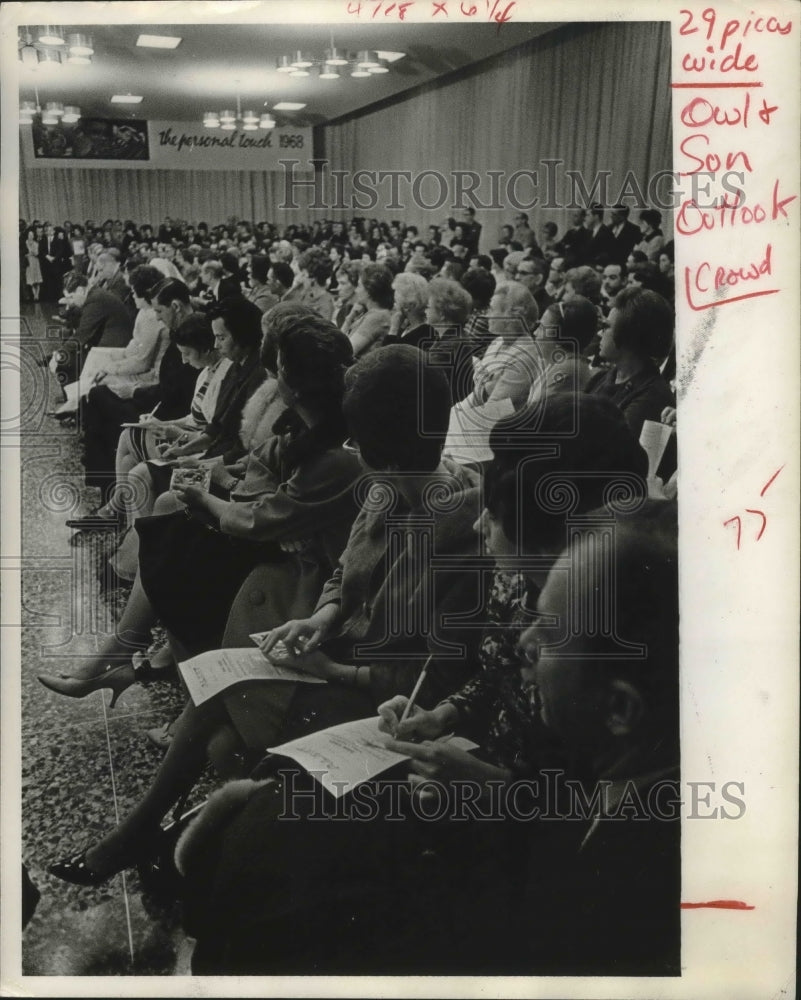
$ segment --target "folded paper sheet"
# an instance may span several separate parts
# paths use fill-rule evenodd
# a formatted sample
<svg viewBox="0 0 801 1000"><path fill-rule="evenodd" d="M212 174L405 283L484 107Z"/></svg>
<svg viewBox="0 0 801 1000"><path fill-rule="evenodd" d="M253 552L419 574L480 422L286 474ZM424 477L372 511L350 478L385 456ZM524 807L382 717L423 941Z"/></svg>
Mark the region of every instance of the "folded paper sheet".
<svg viewBox="0 0 801 1000"><path fill-rule="evenodd" d="M258 649L244 648L206 651L178 665L194 705L200 705L212 697L238 683L255 680L300 682L305 683L327 683L322 679L290 667L278 666L269 662Z"/></svg>
<svg viewBox="0 0 801 1000"><path fill-rule="evenodd" d="M275 747L268 748L270 752L289 757L302 766L337 799L347 794L360 784L375 777L396 764L410 758L387 748L390 737L379 731L379 717L373 717L346 723L316 732ZM464 750L476 749L477 744L460 737L449 737L447 742Z"/></svg>

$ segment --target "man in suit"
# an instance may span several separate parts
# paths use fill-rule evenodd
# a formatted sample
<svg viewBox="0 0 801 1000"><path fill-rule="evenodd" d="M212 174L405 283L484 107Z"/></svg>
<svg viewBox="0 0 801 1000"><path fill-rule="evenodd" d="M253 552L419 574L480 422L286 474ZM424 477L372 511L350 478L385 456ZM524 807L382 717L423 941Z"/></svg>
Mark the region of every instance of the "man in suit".
<svg viewBox="0 0 801 1000"><path fill-rule="evenodd" d="M590 238L590 233L585 227L586 209L578 208L570 212L570 227L566 231L561 240L556 244L556 248L563 259L567 268L583 265L587 262L587 254Z"/></svg>
<svg viewBox="0 0 801 1000"><path fill-rule="evenodd" d="M122 302L116 295L97 286L89 287L85 276L72 272L65 278L64 295L67 306L79 312L77 325L71 339L77 343L69 345L54 353L51 363L51 369L57 377L67 382L77 381L86 354L91 347L125 347L131 339L134 321Z"/></svg>
<svg viewBox="0 0 801 1000"><path fill-rule="evenodd" d="M131 293L120 267L119 252L114 249L108 249L100 253L97 258L95 276L95 283L97 287L114 295L122 301L129 313L135 317L136 310Z"/></svg>
<svg viewBox="0 0 801 1000"><path fill-rule="evenodd" d="M219 260L210 260L204 262L201 268L201 281L205 289L200 298L195 301L199 308L209 311L227 297L241 294L241 288L239 282L231 276L225 276L223 265Z"/></svg>
<svg viewBox="0 0 801 1000"><path fill-rule="evenodd" d="M614 253L614 245L612 233L608 226L604 224L604 207L599 204L593 204L590 209L587 223L587 227L590 237L587 246L587 263L593 266L604 265L609 261Z"/></svg>
<svg viewBox="0 0 801 1000"><path fill-rule="evenodd" d="M42 285L40 297L42 301L57 301L61 295L61 287L64 261L69 255L69 248L62 236L57 235L54 226L50 223L46 223L44 235L39 243L38 254L42 276Z"/></svg>
<svg viewBox="0 0 801 1000"><path fill-rule="evenodd" d="M481 224L475 222L475 208L468 206L462 210L462 216L463 242L467 248L469 255L477 255L482 228Z"/></svg>
<svg viewBox="0 0 801 1000"><path fill-rule="evenodd" d="M617 204L611 210L611 230L614 241L610 260L615 263L625 264L629 254L642 237L639 228L628 220L630 209L627 205Z"/></svg>

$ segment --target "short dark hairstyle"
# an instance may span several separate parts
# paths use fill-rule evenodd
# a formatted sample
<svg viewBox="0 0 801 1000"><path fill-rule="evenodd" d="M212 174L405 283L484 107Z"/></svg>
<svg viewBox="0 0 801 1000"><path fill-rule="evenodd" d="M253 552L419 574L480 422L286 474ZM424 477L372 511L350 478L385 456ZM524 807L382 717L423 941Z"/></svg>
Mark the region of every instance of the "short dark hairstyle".
<svg viewBox="0 0 801 1000"><path fill-rule="evenodd" d="M661 274L656 264L649 260L636 262L632 265L628 272L631 276L635 277L644 288L652 290L658 290L661 282Z"/></svg>
<svg viewBox="0 0 801 1000"><path fill-rule="evenodd" d="M359 445L362 457L371 468L379 470L393 469L410 473L432 473L439 465L449 423L451 402L447 378L441 369L428 365L422 351L408 345L389 345L372 351L358 361L346 374L343 410L351 433Z"/></svg>
<svg viewBox="0 0 801 1000"><path fill-rule="evenodd" d="M209 318L203 313L194 313L182 321L172 335L173 342L177 345L193 348L203 354L209 352L214 346L214 335Z"/></svg>
<svg viewBox="0 0 801 1000"><path fill-rule="evenodd" d="M162 272L149 265L138 265L131 270L128 277L129 284L135 294L149 303L152 301L152 296L164 278Z"/></svg>
<svg viewBox="0 0 801 1000"><path fill-rule="evenodd" d="M88 278L84 275L71 271L65 275L63 283L63 291L66 293L73 293L78 287L88 287Z"/></svg>
<svg viewBox="0 0 801 1000"><path fill-rule="evenodd" d="M570 283L576 293L596 303L600 301L601 283L601 278L595 269L587 265L571 268L565 273L565 282Z"/></svg>
<svg viewBox="0 0 801 1000"><path fill-rule="evenodd" d="M371 263L365 265L361 273L360 279L369 297L382 308L391 309L394 302L394 294L392 288L394 276L391 270L383 264L375 264Z"/></svg>
<svg viewBox="0 0 801 1000"><path fill-rule="evenodd" d="M282 330L296 323L299 318L319 315L312 308L298 301L291 300L287 302L280 302L263 314L261 321L261 327L263 335L260 350L260 363L268 372L275 374L277 370L277 358L278 340Z"/></svg>
<svg viewBox="0 0 801 1000"><path fill-rule="evenodd" d="M501 267L505 259L509 252L505 247L498 247L490 250L490 257L497 267Z"/></svg>
<svg viewBox="0 0 801 1000"><path fill-rule="evenodd" d="M266 282L271 264L269 257L262 255L254 255L250 261L250 269L253 279L263 284Z"/></svg>
<svg viewBox="0 0 801 1000"><path fill-rule="evenodd" d="M655 291L635 286L627 286L618 293L614 300L613 305L617 312L613 335L615 345L640 357L653 359L664 358L670 349L673 338L674 320L673 310L668 301Z"/></svg>
<svg viewBox="0 0 801 1000"><path fill-rule="evenodd" d="M653 209L646 209L641 211L639 216L640 220L645 222L653 228L657 229L660 227L662 219L661 213L657 210Z"/></svg>
<svg viewBox="0 0 801 1000"><path fill-rule="evenodd" d="M577 341L579 351L584 351L598 332L598 312L596 306L585 297L577 295L569 300L559 303L551 303L542 314L549 313L558 321L555 325L543 323L543 327L549 332L549 341L562 344L566 350L571 350Z"/></svg>
<svg viewBox="0 0 801 1000"><path fill-rule="evenodd" d="M340 413L346 369L353 363L353 349L349 338L332 323L315 314L303 315L297 313L281 326L277 334L277 349L280 355L281 376L288 386L297 392L305 401L325 410L335 409Z"/></svg>
<svg viewBox="0 0 801 1000"><path fill-rule="evenodd" d="M550 498L565 494L565 482L575 499L570 514L582 514L605 505L609 492L616 482L626 482L643 501L647 495L647 457L629 428L619 408L608 398L580 393L565 392L547 395L542 401L498 422L490 434L490 447L495 455L485 478L485 506L501 522L504 532L522 554L559 553L567 541L566 516ZM531 434L536 433L538 442L559 441L552 453L532 454Z"/></svg>
<svg viewBox="0 0 801 1000"><path fill-rule="evenodd" d="M174 301L178 301L187 306L190 304L190 293L189 289L185 283L178 279L165 279L154 291L151 301L163 306L168 306Z"/></svg>
<svg viewBox="0 0 801 1000"><path fill-rule="evenodd" d="M279 262L271 263L271 268L274 279L280 283L286 289L291 288L294 282L295 275L290 265L283 261Z"/></svg>
<svg viewBox="0 0 801 1000"><path fill-rule="evenodd" d="M234 295L224 299L215 306L209 313L210 319L221 319L225 325L235 343L249 352L257 350L262 339L261 320L262 314L257 306L240 295Z"/></svg>
<svg viewBox="0 0 801 1000"><path fill-rule="evenodd" d="M483 309L488 308L496 286L496 281L493 275L482 267L474 267L467 270L461 280L462 287L470 294L476 308Z"/></svg>

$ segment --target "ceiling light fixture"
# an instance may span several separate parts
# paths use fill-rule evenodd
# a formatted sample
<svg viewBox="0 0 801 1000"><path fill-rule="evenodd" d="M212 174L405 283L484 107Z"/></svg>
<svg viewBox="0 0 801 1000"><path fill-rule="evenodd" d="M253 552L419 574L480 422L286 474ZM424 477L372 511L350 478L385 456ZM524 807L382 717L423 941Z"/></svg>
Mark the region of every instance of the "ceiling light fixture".
<svg viewBox="0 0 801 1000"><path fill-rule="evenodd" d="M94 53L93 43L91 37L82 33L69 34L67 40L69 54L80 57L91 57Z"/></svg>
<svg viewBox="0 0 801 1000"><path fill-rule="evenodd" d="M358 53L357 60L358 68L369 69L380 66L379 62L371 52L365 50Z"/></svg>
<svg viewBox="0 0 801 1000"><path fill-rule="evenodd" d="M75 124L81 117L81 109L74 105L65 105L60 101L47 101L43 110L40 104L38 89L34 85L35 101L27 100L21 101L19 109L19 124L24 125L31 125L38 116L42 125L56 126L60 122L64 124Z"/></svg>
<svg viewBox="0 0 801 1000"><path fill-rule="evenodd" d="M241 103L241 95L237 89L236 102L236 110L229 109L218 112L208 111L203 114L203 126L207 128L220 128L226 131L234 131L240 124L244 131L254 131L260 128L267 129L275 127L276 123L272 116L266 112L259 114L251 108L242 112ZM236 81L237 87L241 81Z"/></svg>
<svg viewBox="0 0 801 1000"><path fill-rule="evenodd" d="M140 34L137 39L136 45L139 47L144 47L164 49L175 49L182 41L182 37L145 34Z"/></svg>
<svg viewBox="0 0 801 1000"><path fill-rule="evenodd" d="M48 68L62 65L62 56L61 52L53 48L41 49L37 50L37 58L39 66L43 66Z"/></svg>
<svg viewBox="0 0 801 1000"><path fill-rule="evenodd" d="M340 50L338 50L333 46L325 52L324 64L335 66L346 66L348 62L347 56Z"/></svg>
<svg viewBox="0 0 801 1000"><path fill-rule="evenodd" d="M280 111L297 111L301 110L307 106L305 103L295 102L283 101L273 105L273 110Z"/></svg>
<svg viewBox="0 0 801 1000"><path fill-rule="evenodd" d="M278 58L276 66L277 71L298 78L310 76L308 71L314 67L318 70L316 77L323 80L341 79L342 74L334 67L350 67L349 76L365 79L374 73L378 75L390 72L390 64L405 57L405 52L361 50L354 54L335 47L333 33L330 39L330 46L320 55L305 53L299 50L290 55L282 55Z"/></svg>
<svg viewBox="0 0 801 1000"><path fill-rule="evenodd" d="M57 46L63 46L65 41L61 30L55 26L49 25L41 28L38 32L38 40L42 45Z"/></svg>
<svg viewBox="0 0 801 1000"><path fill-rule="evenodd" d="M110 98L110 102L116 104L129 104L133 105L142 103L143 97L138 95L132 95L129 93L122 95L114 95Z"/></svg>

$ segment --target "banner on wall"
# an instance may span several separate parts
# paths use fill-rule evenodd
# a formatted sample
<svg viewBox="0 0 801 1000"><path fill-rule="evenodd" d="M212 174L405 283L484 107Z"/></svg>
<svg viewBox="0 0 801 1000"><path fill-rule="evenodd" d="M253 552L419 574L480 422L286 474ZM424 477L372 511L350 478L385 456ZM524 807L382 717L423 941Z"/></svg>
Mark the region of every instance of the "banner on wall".
<svg viewBox="0 0 801 1000"><path fill-rule="evenodd" d="M312 155L312 129L286 126L269 130L246 131L241 128L225 131L185 122L120 119L82 119L74 125L44 126L38 123L21 129L21 147L23 163L30 168L50 166L155 169L281 171L281 159L308 160Z"/></svg>

